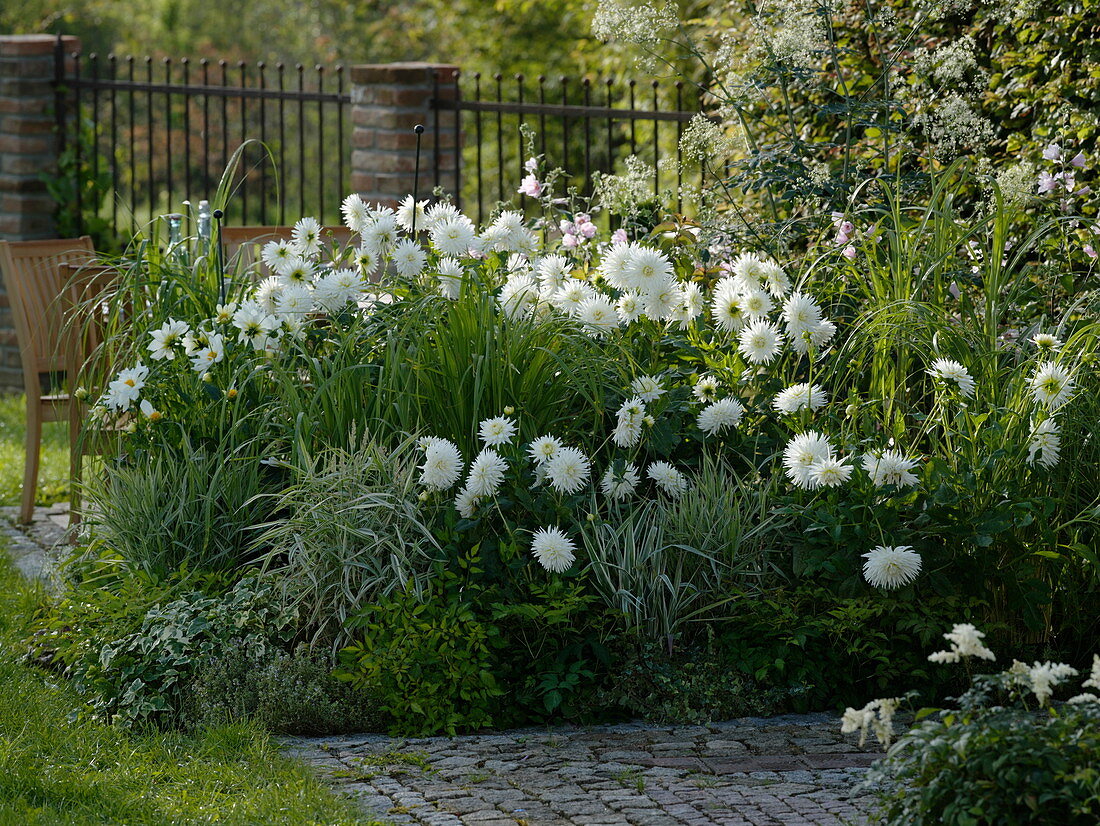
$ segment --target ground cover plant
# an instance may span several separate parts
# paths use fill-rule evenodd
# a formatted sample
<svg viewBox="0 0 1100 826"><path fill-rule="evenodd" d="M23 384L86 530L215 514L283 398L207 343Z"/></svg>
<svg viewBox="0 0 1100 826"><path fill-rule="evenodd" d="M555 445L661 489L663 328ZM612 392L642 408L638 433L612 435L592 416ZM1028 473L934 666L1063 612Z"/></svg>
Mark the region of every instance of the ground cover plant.
<svg viewBox="0 0 1100 826"><path fill-rule="evenodd" d="M32 619L49 601L42 585L24 581L5 558L0 560L0 638L3 642L0 657L0 776L0 822L26 824L172 824L223 823L252 824L257 822L360 824L349 804L330 793L305 768L281 756L269 736L257 725L244 722L201 729L192 734L126 731L80 714L84 699L69 683L20 659Z"/></svg>

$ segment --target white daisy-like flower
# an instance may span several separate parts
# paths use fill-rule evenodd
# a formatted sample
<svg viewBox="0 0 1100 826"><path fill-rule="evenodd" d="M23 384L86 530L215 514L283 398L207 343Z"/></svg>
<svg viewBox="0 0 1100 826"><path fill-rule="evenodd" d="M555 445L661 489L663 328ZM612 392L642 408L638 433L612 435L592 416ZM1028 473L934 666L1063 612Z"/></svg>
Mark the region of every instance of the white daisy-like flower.
<svg viewBox="0 0 1100 826"><path fill-rule="evenodd" d="M544 294L552 295L565 284L571 273L571 267L569 261L566 257L558 255L550 255L540 260L536 269L538 279L540 283L541 290Z"/></svg>
<svg viewBox="0 0 1100 826"><path fill-rule="evenodd" d="M786 474L792 483L800 487L810 487L810 470L813 465L832 457L833 451L829 440L816 431L811 430L791 438L784 450L783 462Z"/></svg>
<svg viewBox="0 0 1100 826"><path fill-rule="evenodd" d="M508 467L507 462L490 446L481 451L471 464L465 488L478 497L487 497L494 496L503 480Z"/></svg>
<svg viewBox="0 0 1100 826"><path fill-rule="evenodd" d="M571 279L562 286L551 298L552 305L571 315L576 315L585 301L596 296L595 290L586 282L576 279Z"/></svg>
<svg viewBox="0 0 1100 826"><path fill-rule="evenodd" d="M646 413L645 403L640 396L636 396L624 402L617 412L617 417L622 420L640 424Z"/></svg>
<svg viewBox="0 0 1100 826"><path fill-rule="evenodd" d="M227 324L231 322L238 306L235 302L229 302L226 304L217 304L215 310L215 314L212 320L218 324Z"/></svg>
<svg viewBox="0 0 1100 826"><path fill-rule="evenodd" d="M1073 375L1070 371L1053 361L1047 360L1037 366L1029 381L1033 397L1037 403L1044 405L1051 409L1057 409L1067 402L1075 389L1075 381Z"/></svg>
<svg viewBox="0 0 1100 826"><path fill-rule="evenodd" d="M274 269L282 284L287 285L293 284L306 285L312 283L317 271L311 261L304 257L295 255L282 261Z"/></svg>
<svg viewBox="0 0 1100 826"><path fill-rule="evenodd" d="M693 387L693 396L700 402L710 402L716 399L720 385L716 377L708 374L700 376Z"/></svg>
<svg viewBox="0 0 1100 826"><path fill-rule="evenodd" d="M449 202L444 201L440 201L426 208L424 219L424 229L430 231L440 224L447 220L462 215L456 206Z"/></svg>
<svg viewBox="0 0 1100 826"><path fill-rule="evenodd" d="M397 228L396 219L392 211L376 211L372 216L371 220L363 229L360 234L362 241L361 248L368 250L380 258L387 254L397 242Z"/></svg>
<svg viewBox="0 0 1100 826"><path fill-rule="evenodd" d="M456 509L462 518L467 519L471 519L475 517L482 497L467 487L465 487L456 495L455 504Z"/></svg>
<svg viewBox="0 0 1100 826"><path fill-rule="evenodd" d="M638 444L642 435L642 426L644 419L635 420L620 418L612 432L612 439L615 444L620 447L632 447Z"/></svg>
<svg viewBox="0 0 1100 826"><path fill-rule="evenodd" d="M321 249L321 224L314 217L301 218L294 226L291 235L291 245L300 256L315 256L319 254Z"/></svg>
<svg viewBox="0 0 1100 826"><path fill-rule="evenodd" d="M344 268L335 270L315 282L314 299L317 305L329 312L335 312L341 309L350 302L356 301L364 286L363 280L355 270Z"/></svg>
<svg viewBox="0 0 1100 826"><path fill-rule="evenodd" d="M823 320L820 308L812 298L800 292L795 292L790 295L784 303L782 316L787 328L788 334L793 346L798 346L794 343L800 340L805 341L805 336L815 331Z"/></svg>
<svg viewBox="0 0 1100 826"><path fill-rule="evenodd" d="M706 307L706 302L701 289L697 283L689 282L681 288L682 300L672 313L672 319L680 323L681 328L685 328L688 324L702 313Z"/></svg>
<svg viewBox="0 0 1100 826"><path fill-rule="evenodd" d="M673 278L673 269L670 261L660 250L642 246L633 246L630 251L623 265L620 280L624 287L647 295L664 288Z"/></svg>
<svg viewBox="0 0 1100 826"><path fill-rule="evenodd" d="M650 318L656 320L671 320L675 318L678 308L684 304L684 291L679 285L669 281L659 289L646 293L643 297L645 314Z"/></svg>
<svg viewBox="0 0 1100 826"><path fill-rule="evenodd" d="M422 472L420 480L423 485L432 490L440 491L450 489L458 480L462 472L463 464L461 453L455 444L446 439L432 439L425 452L425 461L421 468Z"/></svg>
<svg viewBox="0 0 1100 826"><path fill-rule="evenodd" d="M828 400L827 393L816 384L798 383L787 388L777 394L773 400L772 406L778 413L792 415L804 409L815 411L824 406Z"/></svg>
<svg viewBox="0 0 1100 826"><path fill-rule="evenodd" d="M927 372L932 376L941 380L953 382L963 397L973 397L976 385L968 370L961 363L949 359L941 358L935 360Z"/></svg>
<svg viewBox="0 0 1100 826"><path fill-rule="evenodd" d="M599 272L607 283L614 288L622 290L627 289L627 283L624 277L631 257L636 246L630 244L621 244L612 246L606 250L598 268Z"/></svg>
<svg viewBox="0 0 1100 826"><path fill-rule="evenodd" d="M1038 333L1030 339L1034 345L1041 350L1046 351L1057 352L1063 343L1058 338L1051 334L1047 333Z"/></svg>
<svg viewBox="0 0 1100 826"><path fill-rule="evenodd" d="M894 589L902 587L915 580L921 569L923 558L910 546L877 546L862 556L866 561L863 566L864 577L872 586L885 589Z"/></svg>
<svg viewBox="0 0 1100 826"><path fill-rule="evenodd" d="M810 464L807 474L807 487L812 490L821 487L838 487L850 479L853 469L851 465L847 464L844 460L830 456Z"/></svg>
<svg viewBox="0 0 1100 826"><path fill-rule="evenodd" d="M629 291L622 294L616 303L616 310L620 319L624 325L628 325L638 320L644 312L644 305L641 298L637 292Z"/></svg>
<svg viewBox="0 0 1100 826"><path fill-rule="evenodd" d="M742 253L733 263L731 269L732 273L744 290L754 289L758 291L762 287L767 274L767 263L755 254L749 253Z"/></svg>
<svg viewBox="0 0 1100 826"><path fill-rule="evenodd" d="M1040 422L1037 426L1033 424L1028 453L1028 463L1038 462L1042 467L1049 468L1056 466L1060 458L1060 432L1056 421L1051 417Z"/></svg>
<svg viewBox="0 0 1100 826"><path fill-rule="evenodd" d="M866 453L862 459L862 466L876 486L894 485L900 488L912 486L918 483L919 479L912 471L918 464L918 460L908 458L901 452L890 449Z"/></svg>
<svg viewBox="0 0 1100 826"><path fill-rule="evenodd" d="M479 426L479 437L487 446L494 447L510 443L517 430L515 423L508 416L499 416L483 420Z"/></svg>
<svg viewBox="0 0 1100 826"><path fill-rule="evenodd" d="M205 336L206 344L192 355L192 367L194 371L201 374L206 372L212 366L223 361L225 355L223 337L215 333L209 333Z"/></svg>
<svg viewBox="0 0 1100 826"><path fill-rule="evenodd" d="M419 243L411 239L404 239L398 243L394 249L392 259L394 268L400 276L414 277L420 274L423 270L427 260L427 255Z"/></svg>
<svg viewBox="0 0 1100 826"><path fill-rule="evenodd" d="M276 315L281 317L292 316L300 318L313 310L314 304L312 291L307 286L294 284L286 286L279 294L275 302Z"/></svg>
<svg viewBox="0 0 1100 826"><path fill-rule="evenodd" d="M659 376L639 376L634 379L631 384L631 389L637 397L644 403L649 403L655 401L666 392Z"/></svg>
<svg viewBox="0 0 1100 826"><path fill-rule="evenodd" d="M279 325L279 321L255 301L243 302L233 317L233 325L239 330L238 342L251 344L256 351L269 349L272 334Z"/></svg>
<svg viewBox="0 0 1100 826"><path fill-rule="evenodd" d="M633 464L625 464L617 474L613 466L608 468L601 480L601 489L605 496L613 500L620 500L632 495L640 479L638 470Z"/></svg>
<svg viewBox="0 0 1100 826"><path fill-rule="evenodd" d="M660 490L672 497L679 497L687 488L687 479L682 473L667 462L659 461L650 464L647 470L647 476L654 481Z"/></svg>
<svg viewBox="0 0 1100 826"><path fill-rule="evenodd" d="M146 399L142 399L139 405L139 409L143 417L153 422L159 421L164 416L161 412L155 409L153 405Z"/></svg>
<svg viewBox="0 0 1100 826"><path fill-rule="evenodd" d="M539 300L539 292L537 284L533 276L525 272L522 272L509 276L502 288L498 298L501 309L506 316L512 319L517 319L529 316L534 310Z"/></svg>
<svg viewBox="0 0 1100 826"><path fill-rule="evenodd" d="M532 553L541 566L548 571L556 573L563 573L568 570L575 560L575 545L566 535L563 531L556 527L538 529L534 532L531 547Z"/></svg>
<svg viewBox="0 0 1100 826"><path fill-rule="evenodd" d="M757 318L740 331L738 350L747 360L754 364L769 364L781 351L783 340L783 335L779 328L764 318Z"/></svg>
<svg viewBox="0 0 1100 826"><path fill-rule="evenodd" d="M778 265L772 262L765 262L764 267L763 283L767 290L775 297L781 297L787 293L791 288L791 282L785 271Z"/></svg>
<svg viewBox="0 0 1100 826"><path fill-rule="evenodd" d="M597 336L604 336L619 328L619 320L615 307L608 298L602 295L597 295L584 300L577 309L576 313L577 317L589 332Z"/></svg>
<svg viewBox="0 0 1100 826"><path fill-rule="evenodd" d="M936 652L928 656L929 661L939 663L958 663L962 658L975 657L992 661L996 659L995 654L983 644L984 632L978 631L974 625L967 623L954 625L951 631L944 634L944 638L951 643L951 648L946 651Z"/></svg>
<svg viewBox="0 0 1100 826"><path fill-rule="evenodd" d="M771 312L774 307L774 303L769 295L765 292L761 290L752 290L744 293L742 300L742 308L744 313L752 319L761 319L767 316Z"/></svg>
<svg viewBox="0 0 1100 826"><path fill-rule="evenodd" d="M549 459L542 465L545 469L551 487L559 492L569 494L577 492L588 480L590 472L590 464L588 459L580 450L570 447L562 447Z"/></svg>
<svg viewBox="0 0 1100 826"><path fill-rule="evenodd" d="M355 251L353 262L364 279L369 279L378 267L378 255L369 248L364 246Z"/></svg>
<svg viewBox="0 0 1100 826"><path fill-rule="evenodd" d="M469 251L474 244L477 236L476 229L471 221L463 215L458 215L442 220L431 228L430 235L432 245L442 254L458 257L465 257L469 255Z"/></svg>
<svg viewBox="0 0 1100 826"><path fill-rule="evenodd" d="M558 451L562 449L562 442L557 438L550 435L544 435L532 441L528 447L528 452L532 459L536 464L540 465L555 456Z"/></svg>
<svg viewBox="0 0 1100 826"><path fill-rule="evenodd" d="M706 434L713 435L725 429L735 427L739 424L744 412L743 406L736 400L727 398L715 401L709 404L700 411L697 417L697 426Z"/></svg>
<svg viewBox="0 0 1100 826"><path fill-rule="evenodd" d="M344 199L341 206L341 211L345 226L353 232L359 233L370 219L370 209L358 194L351 194Z"/></svg>
<svg viewBox="0 0 1100 826"><path fill-rule="evenodd" d="M443 296L451 300L456 300L460 297L464 274L464 270L460 262L455 257L445 256L440 259L437 264L437 279L440 292Z"/></svg>
<svg viewBox="0 0 1100 826"><path fill-rule="evenodd" d="M419 229L423 229L425 224L425 209L429 202L426 200L415 202L415 215L414 211L414 199L410 193L401 201L395 213L395 217L399 226L407 232L412 232L415 219L415 226Z"/></svg>
<svg viewBox="0 0 1100 826"><path fill-rule="evenodd" d="M183 338L190 332L189 326L184 322L169 318L160 328L150 333L151 340L148 346L153 360L175 360L175 348L182 343Z"/></svg>
<svg viewBox="0 0 1100 826"><path fill-rule="evenodd" d="M277 272L282 264L289 259L296 256L289 241L283 240L273 240L265 244L261 250L261 259L266 266L273 271Z"/></svg>
<svg viewBox="0 0 1100 826"><path fill-rule="evenodd" d="M120 372L117 378L109 383L107 392L101 401L106 407L117 410L126 410L138 399L148 377L149 369L140 362L135 367L126 369Z"/></svg>
<svg viewBox="0 0 1100 826"><path fill-rule="evenodd" d="M717 283L712 294L711 309L711 316L716 325L727 332L736 332L744 326L746 318L743 306L743 294L737 282L731 278L725 278Z"/></svg>

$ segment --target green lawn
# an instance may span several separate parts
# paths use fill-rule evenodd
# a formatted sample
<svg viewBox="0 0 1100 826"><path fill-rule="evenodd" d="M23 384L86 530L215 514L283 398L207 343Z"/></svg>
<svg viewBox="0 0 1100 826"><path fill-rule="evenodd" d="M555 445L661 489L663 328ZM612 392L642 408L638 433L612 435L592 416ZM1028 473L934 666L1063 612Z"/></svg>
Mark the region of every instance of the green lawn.
<svg viewBox="0 0 1100 826"><path fill-rule="evenodd" d="M24 462L25 402L23 395L0 394L0 505L17 505L20 498ZM67 424L62 422L43 425L42 452L37 498L38 504L48 504L68 498L68 445Z"/></svg>

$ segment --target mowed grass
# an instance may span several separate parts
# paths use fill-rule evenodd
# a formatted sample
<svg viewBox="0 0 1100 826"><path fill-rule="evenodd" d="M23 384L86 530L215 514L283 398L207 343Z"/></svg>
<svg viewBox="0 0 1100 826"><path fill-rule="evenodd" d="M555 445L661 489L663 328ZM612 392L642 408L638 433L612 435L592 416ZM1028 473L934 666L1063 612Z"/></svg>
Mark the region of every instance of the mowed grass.
<svg viewBox="0 0 1100 826"><path fill-rule="evenodd" d="M0 826L84 826L88 824L124 824L128 826L169 826L173 824L222 824L229 826L356 824L368 822L357 817L350 803L325 787L304 765L282 757L266 732L251 725L230 725L192 734L173 732L134 733L81 717L82 699L63 678L19 662L29 623L45 599L40 587L19 577L0 543Z"/></svg>
<svg viewBox="0 0 1100 826"><path fill-rule="evenodd" d="M24 469L25 397L21 395L0 394L0 506L10 506L19 504ZM68 428L66 422L53 422L43 425L41 460L36 500L39 505L51 504L68 498Z"/></svg>

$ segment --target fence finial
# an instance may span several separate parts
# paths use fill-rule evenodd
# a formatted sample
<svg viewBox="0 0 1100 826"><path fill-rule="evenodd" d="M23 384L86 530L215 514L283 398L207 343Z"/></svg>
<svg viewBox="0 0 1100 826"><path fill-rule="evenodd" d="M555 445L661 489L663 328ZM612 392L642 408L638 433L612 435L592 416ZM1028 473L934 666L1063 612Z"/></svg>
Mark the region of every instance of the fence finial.
<svg viewBox="0 0 1100 826"><path fill-rule="evenodd" d="M414 173L414 179L412 197L413 202L412 207L411 230L410 235L415 238L416 226L416 219L418 192L420 161L421 149L421 141L425 128L422 124L418 124L414 126L414 131L416 135L416 143Z"/></svg>

